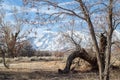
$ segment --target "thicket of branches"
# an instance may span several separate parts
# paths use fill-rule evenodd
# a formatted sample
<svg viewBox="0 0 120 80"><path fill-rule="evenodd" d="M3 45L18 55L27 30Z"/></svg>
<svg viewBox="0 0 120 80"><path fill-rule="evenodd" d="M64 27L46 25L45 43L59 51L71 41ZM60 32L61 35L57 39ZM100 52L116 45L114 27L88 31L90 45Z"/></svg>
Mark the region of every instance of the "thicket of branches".
<svg viewBox="0 0 120 80"><path fill-rule="evenodd" d="M47 26L49 24L58 22L63 27L67 26L66 23L61 24L62 20L66 19L69 20L73 19L73 23L75 20L79 21L85 25L78 25L83 27L85 26L85 28L91 36L91 37L93 48L96 54L96 58L98 66L99 72L99 79L102 80L109 80L110 68L111 65L110 64L111 56L112 44L118 43L118 41L114 41L114 43L112 39L113 37L113 33L120 25L120 10L119 12L120 6L120 1L118 0L91 0L93 1L87 0L73 0L73 4L75 5L70 4L70 5L65 4L63 5L59 4L59 2L54 0L23 0L24 7L31 8L36 8L37 10L34 15L35 15L34 19L30 19L29 16L27 16L21 20L22 19L18 19L16 15L14 16L16 21L17 21L15 25L13 25L9 23L4 22L3 18L4 18L3 12L2 11L0 17L0 21L1 35L2 33L1 40L5 43L1 45L1 50L4 50L4 53L7 52L7 53L12 55L13 58L16 51L17 50L19 50L20 46L24 47L20 44L19 43L19 35L21 31L21 27L23 23L22 21L24 21L25 24L29 24L33 26L41 27L41 25ZM80 53L85 54L86 54L86 50L85 52L81 47L82 47L80 44L81 40L80 38L77 42L75 39L75 35L76 36L73 30L71 31L71 35L67 34L63 34L66 39L67 39L75 46L76 50L80 50ZM98 32L99 34L102 33L106 38L106 44L104 48L104 50L101 50L99 43L97 36ZM41 14L39 10L46 7L48 11L52 10L53 9L57 11L46 14L48 13ZM12 26L16 26L16 28L14 32L11 31L11 29L8 29ZM27 11L26 10L25 15L27 15L30 13ZM30 48L30 46L26 48L26 49ZM18 47L17 46L16 48L17 44L19 44ZM5 47L5 50L2 48ZM2 56L4 57L5 55L5 54ZM16 14L16 9L15 12ZM103 57L100 56L102 55ZM73 57L71 60L72 61ZM86 27L87 25L87 29Z"/></svg>
<svg viewBox="0 0 120 80"><path fill-rule="evenodd" d="M32 7L36 7L36 8L40 6L39 3L42 2L48 5L48 10L49 10L54 7L57 11L54 13L53 13L48 17L47 18L48 22L50 20L60 20L61 14L65 19L65 16L73 16L80 20L84 21L87 25L91 36L93 45L96 53L97 60L99 71L99 76L100 80L109 80L110 66L111 54L112 40L112 36L115 29L119 26L120 22L120 17L119 13L120 13L118 9L119 9L119 5L120 1L118 0L107 0L109 1L104 0L100 0L96 1L96 0L91 1L87 0L74 0L76 5L64 6L66 5L60 5L59 2L55 1L47 0L38 0L28 1L26 0L24 1L25 5L32 5ZM96 27L101 27L101 31L106 34L107 40L107 46L104 52L105 56L104 60L102 59L101 54L101 53L95 32L96 29L97 31ZM106 64L102 64L103 61ZM36 2L38 3L35 3ZM73 7L70 7L71 6Z"/></svg>

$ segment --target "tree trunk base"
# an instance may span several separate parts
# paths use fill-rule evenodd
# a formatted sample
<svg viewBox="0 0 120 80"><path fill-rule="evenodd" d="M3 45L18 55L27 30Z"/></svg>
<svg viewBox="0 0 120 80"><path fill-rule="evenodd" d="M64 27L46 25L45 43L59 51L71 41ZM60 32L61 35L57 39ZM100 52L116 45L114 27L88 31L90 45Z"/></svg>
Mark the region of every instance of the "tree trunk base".
<svg viewBox="0 0 120 80"><path fill-rule="evenodd" d="M70 72L72 70L70 68L72 64L72 62L74 59L79 57L80 58L86 61L91 64L92 68L91 70L96 70L97 71L98 70L97 59L96 57L89 54L88 53L85 49L82 48L80 51L75 51L71 54L69 55L67 59L65 68L63 70L59 69L58 68L58 73L61 74L66 74Z"/></svg>

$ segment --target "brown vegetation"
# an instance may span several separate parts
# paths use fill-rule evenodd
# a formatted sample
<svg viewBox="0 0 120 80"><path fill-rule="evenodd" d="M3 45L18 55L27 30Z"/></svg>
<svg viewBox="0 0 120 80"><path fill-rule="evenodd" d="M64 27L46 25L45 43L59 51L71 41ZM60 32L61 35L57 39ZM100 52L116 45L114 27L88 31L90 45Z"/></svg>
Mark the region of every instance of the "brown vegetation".
<svg viewBox="0 0 120 80"><path fill-rule="evenodd" d="M58 61L54 60L56 61L45 61L41 60L38 62L39 61L25 62L13 61L10 65L10 69L3 68L5 67L0 64L0 80L98 80L98 73L94 72L85 72L85 69L87 70L90 67L85 65L84 66L84 61L78 69L80 71L77 73L62 74L58 74L57 71L58 67L59 68L63 69L65 65L65 64L62 60ZM112 80L119 80L120 78L119 73L120 75L120 69L117 69L117 72L116 70L112 70L111 77ZM83 70L84 68L84 71L81 70Z"/></svg>

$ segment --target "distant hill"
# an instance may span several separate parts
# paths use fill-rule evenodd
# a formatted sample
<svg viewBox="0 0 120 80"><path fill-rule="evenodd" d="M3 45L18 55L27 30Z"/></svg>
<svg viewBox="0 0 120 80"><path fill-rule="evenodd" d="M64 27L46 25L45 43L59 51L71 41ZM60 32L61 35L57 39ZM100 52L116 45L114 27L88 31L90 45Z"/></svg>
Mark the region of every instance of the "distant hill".
<svg viewBox="0 0 120 80"><path fill-rule="evenodd" d="M34 47L35 48L39 50L48 50L52 51L61 50L65 50L69 49L74 48L73 44L70 44L72 43L64 39L64 35L63 37L62 33L47 31L46 31L40 35L36 35L37 37L36 38L34 37L29 38L30 41ZM75 31L75 34L78 34L79 37L83 39L82 40L81 43L82 47L86 47L89 43L91 41L90 37L90 33L89 35L87 34L81 33L83 32ZM119 32L115 30L113 35L113 39L114 41L119 40L120 42L120 32ZM66 32L68 34L71 32L68 32L70 31ZM74 40L76 40L76 41L80 38L78 38Z"/></svg>

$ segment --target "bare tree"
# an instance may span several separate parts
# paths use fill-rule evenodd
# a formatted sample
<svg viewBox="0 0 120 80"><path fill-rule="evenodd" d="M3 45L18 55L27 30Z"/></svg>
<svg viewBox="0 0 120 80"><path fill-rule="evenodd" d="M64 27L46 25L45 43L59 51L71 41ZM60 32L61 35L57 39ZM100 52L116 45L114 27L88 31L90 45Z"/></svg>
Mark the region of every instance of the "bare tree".
<svg viewBox="0 0 120 80"><path fill-rule="evenodd" d="M3 60L3 62L6 68L7 67L8 69L6 62L5 63L5 58L6 56L14 58L14 57L18 55L19 51L23 46L23 43L26 37L30 34L29 29L25 31L24 32L23 23L24 23L22 19L23 19L23 18L17 15L17 10L15 9L11 10L13 9L10 10L14 12L13 13L11 20L12 21L6 20L6 11L4 9L0 11L0 37L1 35L0 40L0 45L1 43L0 48L2 54Z"/></svg>
<svg viewBox="0 0 120 80"><path fill-rule="evenodd" d="M63 41L59 41L64 43L66 43L64 42L69 43L70 43L72 47L74 47L75 50L80 50L81 48L81 46L82 38L84 38L79 35L83 33L76 33L78 32L74 30L75 26L74 27L74 22L72 21L73 22L69 24L73 27L66 29L68 28L66 27L63 28L67 28L63 30L65 31L62 31L60 32L62 35L64 39L61 40ZM61 29L62 29L62 28L61 27Z"/></svg>
<svg viewBox="0 0 120 80"><path fill-rule="evenodd" d="M33 49L33 47L31 43L30 44L29 40L28 40L24 41L23 47L20 49L19 48L19 52L18 56L27 56L28 57L35 56L35 49Z"/></svg>
<svg viewBox="0 0 120 80"><path fill-rule="evenodd" d="M88 26L91 36L94 46L96 54L98 66L99 68L99 76L100 80L109 80L109 72L111 56L111 49L112 35L114 30L119 26L120 22L120 17L119 13L120 13L118 9L120 8L118 7L120 2L119 0L107 0L109 1L104 0L92 1L94 2L87 0L75 0L77 6L73 8L70 9L70 8L60 5L57 2L48 0L37 0L38 4L41 1L46 2L44 3L48 3L46 4L52 6L56 9L61 11L57 12L56 12L51 15L50 16L51 19L51 16L54 16L55 18L60 16L61 15L66 15L75 16L81 20L86 22ZM97 15L98 18L98 14L100 19L101 18L105 17L104 18L102 22L106 22L104 27L103 25L103 27L105 30L106 35L107 39L107 46L105 50L106 50L104 54L105 54L105 67L103 67L102 61L103 63L101 56L100 57L101 53L99 47L95 33L95 29L97 25L94 25L95 20L94 17L95 16ZM26 3L31 3L31 1L27 1ZM33 0L33 2L36 2L36 0L35 1ZM98 24L99 26L99 21Z"/></svg>

